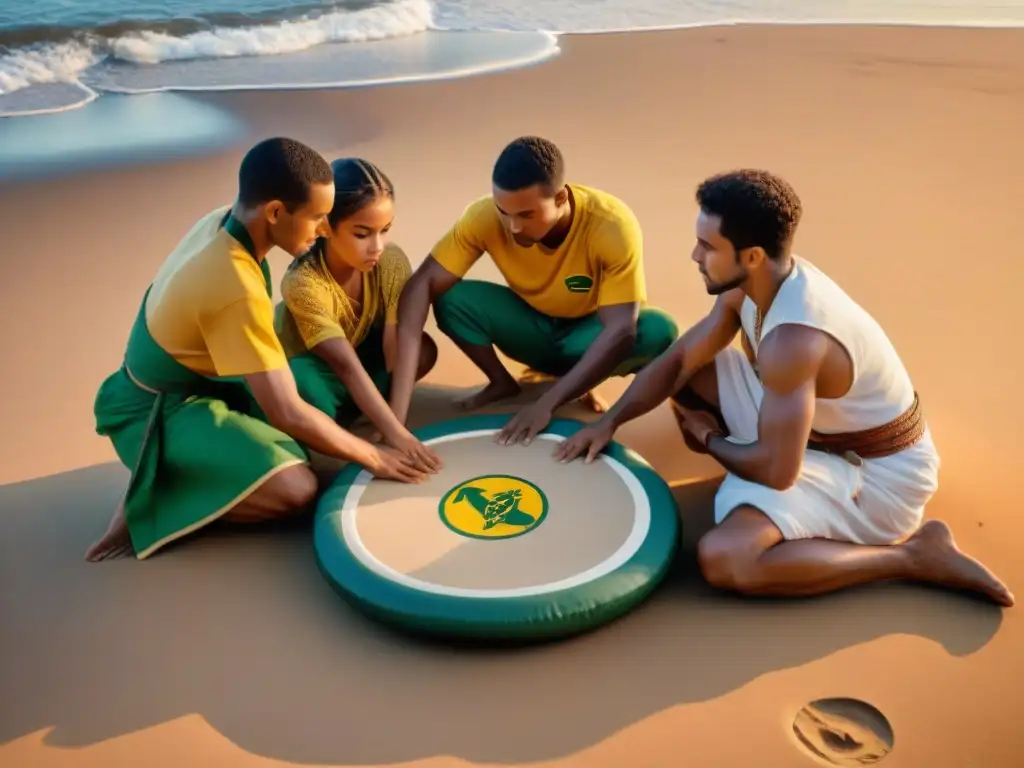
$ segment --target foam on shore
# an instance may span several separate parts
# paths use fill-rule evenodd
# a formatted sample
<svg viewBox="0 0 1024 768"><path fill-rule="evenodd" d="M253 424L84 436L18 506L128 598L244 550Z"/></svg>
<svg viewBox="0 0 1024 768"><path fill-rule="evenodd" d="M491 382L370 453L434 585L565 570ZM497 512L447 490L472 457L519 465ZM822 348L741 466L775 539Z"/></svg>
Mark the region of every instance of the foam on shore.
<svg viewBox="0 0 1024 768"><path fill-rule="evenodd" d="M1002 27L1024 27L1024 1L973 4L970 8L937 0L860 0L823 11L819 4L802 0L706 0L683 4L676 0L611 0L525 5L517 0L392 0L358 8L339 6L321 12L304 5L287 16L245 21L244 13L230 25L205 23L200 19L126 23L81 30L41 27L0 37L0 117L35 115L83 107L107 90L124 93L178 90L290 89L357 86L473 75L539 61L558 52L558 36L742 25L888 25Z"/></svg>
<svg viewBox="0 0 1024 768"><path fill-rule="evenodd" d="M543 32L516 33L428 31L414 36L367 42L333 42L273 56L239 56L224 58L181 58L143 66L121 59L106 59L78 74L74 80L41 83L0 96L0 116L21 116L63 112L84 106L105 92L126 94L174 91L279 90L352 87L417 82L475 75L537 63L558 54L557 36Z"/></svg>

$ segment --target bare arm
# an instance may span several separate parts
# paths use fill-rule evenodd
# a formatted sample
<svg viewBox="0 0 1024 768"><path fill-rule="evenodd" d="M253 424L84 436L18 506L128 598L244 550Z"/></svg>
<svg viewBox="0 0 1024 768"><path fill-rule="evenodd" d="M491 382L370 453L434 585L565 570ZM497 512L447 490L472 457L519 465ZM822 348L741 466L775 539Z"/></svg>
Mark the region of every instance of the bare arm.
<svg viewBox="0 0 1024 768"><path fill-rule="evenodd" d="M390 398L391 409L399 422L405 424L415 383L423 332L430 307L433 301L456 285L461 280L443 267L429 255L412 275L403 288L399 304L398 317L397 343Z"/></svg>
<svg viewBox="0 0 1024 768"><path fill-rule="evenodd" d="M630 352L636 340L639 305L634 302L599 307L598 314L604 328L578 362L540 398L546 408L552 411L564 403L580 396L605 379Z"/></svg>
<svg viewBox="0 0 1024 768"><path fill-rule="evenodd" d="M396 363L398 339L397 334L397 323L389 323L384 326L383 341L383 349L385 361L385 365L388 372L394 372Z"/></svg>
<svg viewBox="0 0 1024 768"><path fill-rule="evenodd" d="M800 471L815 411L816 381L828 348L827 338L817 330L801 326L787 325L776 329L760 345L758 357L764 392L758 423L758 440L749 444L734 443L715 433L706 442L707 451L730 472L747 480L779 490L785 490L795 483Z"/></svg>
<svg viewBox="0 0 1024 768"><path fill-rule="evenodd" d="M718 297L710 313L686 332L665 352L642 369L622 396L602 419L614 429L652 410L682 388L697 371L714 361L715 356L730 344L741 327L739 312L744 296L738 291L731 291Z"/></svg>
<svg viewBox="0 0 1024 768"><path fill-rule="evenodd" d="M397 419L364 367L351 343L347 339L336 337L326 340L314 346L311 352L327 363L335 374L350 392L355 403L361 412L379 429L386 439L395 440L406 431Z"/></svg>
<svg viewBox="0 0 1024 768"><path fill-rule="evenodd" d="M331 457L352 461L370 469L375 469L381 464L378 450L368 442L343 429L327 415L305 402L299 394L291 370L287 367L271 371L245 376L245 380L258 404L262 409L271 425L317 451Z"/></svg>

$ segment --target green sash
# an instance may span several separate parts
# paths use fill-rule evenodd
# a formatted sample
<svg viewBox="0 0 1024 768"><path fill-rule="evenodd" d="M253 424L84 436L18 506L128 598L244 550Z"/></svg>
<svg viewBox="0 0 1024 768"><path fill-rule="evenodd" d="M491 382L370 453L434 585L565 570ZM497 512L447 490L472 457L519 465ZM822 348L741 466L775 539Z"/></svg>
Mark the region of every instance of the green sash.
<svg viewBox="0 0 1024 768"><path fill-rule="evenodd" d="M159 346L148 330L145 307L151 289L147 289L131 331L122 367L102 384L96 403L97 433L110 437L120 458L132 470L125 498L125 516L138 558L144 558L161 546L219 517L276 470L307 461L305 451L290 437L268 425L242 377L207 377L188 369ZM253 243L243 225L229 214L222 226L252 254ZM273 294L268 264L260 263L269 296Z"/></svg>

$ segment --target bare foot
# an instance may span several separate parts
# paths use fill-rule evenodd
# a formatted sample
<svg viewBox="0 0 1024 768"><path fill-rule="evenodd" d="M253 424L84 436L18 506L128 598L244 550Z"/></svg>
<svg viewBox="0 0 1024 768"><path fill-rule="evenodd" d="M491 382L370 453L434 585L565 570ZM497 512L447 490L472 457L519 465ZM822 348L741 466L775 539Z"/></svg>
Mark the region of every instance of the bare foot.
<svg viewBox="0 0 1024 768"><path fill-rule="evenodd" d="M1014 606L1014 598L1009 589L986 568L974 559L963 553L957 548L951 530L943 521L932 520L927 522L903 545L911 555L913 576L919 580L931 582L955 589L979 592L1000 606L1009 607Z"/></svg>
<svg viewBox="0 0 1024 768"><path fill-rule="evenodd" d="M507 398L512 398L518 395L521 389L518 383L512 378L498 382L491 382L481 390L467 397L456 400L456 406L463 410L474 410Z"/></svg>
<svg viewBox="0 0 1024 768"><path fill-rule="evenodd" d="M130 555L134 552L124 514L124 503L122 499L112 517L104 536L91 546L85 556L86 560L92 562L118 558Z"/></svg>
<svg viewBox="0 0 1024 768"><path fill-rule="evenodd" d="M602 398L592 389L577 399L584 407L589 409L596 413L601 414L607 411L607 402Z"/></svg>

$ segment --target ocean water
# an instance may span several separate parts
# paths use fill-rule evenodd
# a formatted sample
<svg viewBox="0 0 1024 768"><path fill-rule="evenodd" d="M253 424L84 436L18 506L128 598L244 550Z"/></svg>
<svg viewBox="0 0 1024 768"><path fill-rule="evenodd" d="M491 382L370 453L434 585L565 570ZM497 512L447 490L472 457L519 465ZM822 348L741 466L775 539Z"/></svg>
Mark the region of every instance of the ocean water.
<svg viewBox="0 0 1024 768"><path fill-rule="evenodd" d="M136 94L171 91L348 86L457 76L533 63L557 54L560 34L737 23L885 23L1002 26L1024 26L1024 0L569 0L0 0L0 117L28 116L76 109L109 93Z"/></svg>

